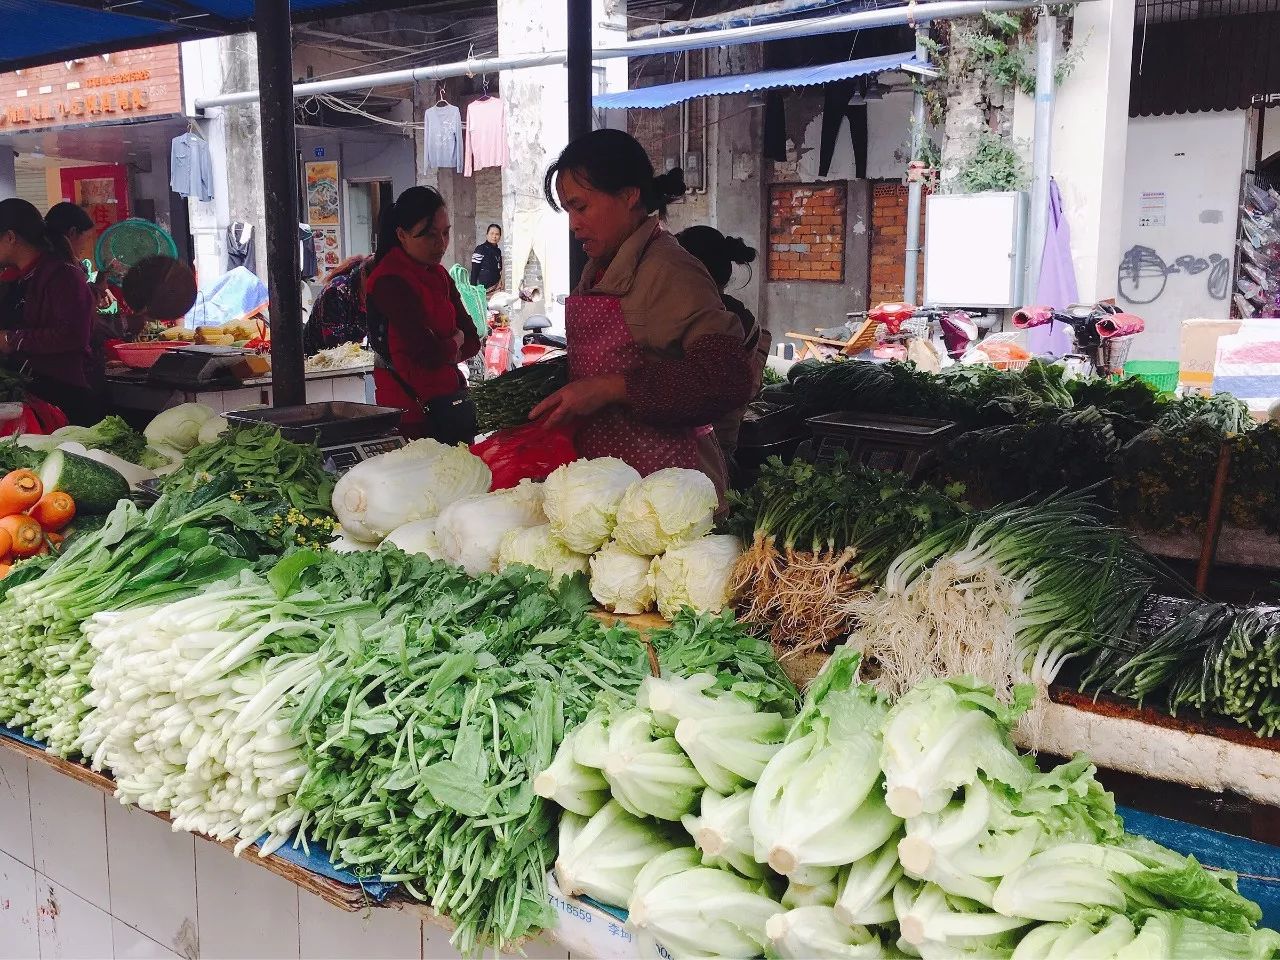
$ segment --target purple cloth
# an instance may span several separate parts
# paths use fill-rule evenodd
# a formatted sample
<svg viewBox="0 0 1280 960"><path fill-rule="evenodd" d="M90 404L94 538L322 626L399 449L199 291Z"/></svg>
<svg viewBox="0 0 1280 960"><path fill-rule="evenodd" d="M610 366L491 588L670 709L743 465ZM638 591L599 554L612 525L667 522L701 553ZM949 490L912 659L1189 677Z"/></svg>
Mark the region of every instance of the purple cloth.
<svg viewBox="0 0 1280 960"><path fill-rule="evenodd" d="M1039 280L1034 302L1063 310L1078 301L1078 292L1070 246L1070 231L1066 220L1061 196L1056 180L1051 178L1049 193L1049 212ZM1073 339L1070 329L1066 324L1053 323L1028 330L1028 346L1034 355L1059 357L1072 351Z"/></svg>
<svg viewBox="0 0 1280 960"><path fill-rule="evenodd" d="M7 329L14 359L28 364L31 374L84 389L90 383L88 372L91 355L91 332L96 311L95 300L84 270L78 262L67 262L51 254L44 254L17 283L24 285L21 316L1 318Z"/></svg>

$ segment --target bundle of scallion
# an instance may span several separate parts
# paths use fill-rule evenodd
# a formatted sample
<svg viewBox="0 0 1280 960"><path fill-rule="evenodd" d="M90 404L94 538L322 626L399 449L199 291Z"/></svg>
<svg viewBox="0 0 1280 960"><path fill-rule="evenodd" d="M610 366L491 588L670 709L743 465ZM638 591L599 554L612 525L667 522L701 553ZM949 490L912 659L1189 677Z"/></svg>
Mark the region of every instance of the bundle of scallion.
<svg viewBox="0 0 1280 960"><path fill-rule="evenodd" d="M766 464L757 483L745 493L731 495L731 515L724 526L750 545L737 563L731 580L742 620L770 631L776 646L787 654L822 648L849 630L848 603L860 591L879 583L892 561L902 550L941 527L950 526L961 514L961 508L949 495L927 486L911 487L904 475L881 472L853 464L843 455L831 463L815 464L798 461L786 466L775 458Z"/></svg>
<svg viewBox="0 0 1280 960"><path fill-rule="evenodd" d="M1153 563L1124 533L1098 520L1085 494L1068 494L1035 505L1021 504L966 516L901 554L888 570L883 589L888 598L900 597L907 609L887 620L875 602L852 603L850 612L861 620L861 631L849 642L873 655L889 676L919 682L921 664L933 663L942 675L969 670L1002 691L1014 680L1028 678L1041 685L1051 683L1065 662L1081 653L1106 649L1125 634L1155 582ZM963 606L956 598L979 587L1000 600L1001 617L995 618L991 632L960 633L975 618L955 615ZM935 631L899 629L904 618L935 624ZM954 659L937 651L955 650Z"/></svg>
<svg viewBox="0 0 1280 960"><path fill-rule="evenodd" d="M149 810L170 812L175 827L238 842L236 853L266 835L263 856L290 839L302 816L293 799L305 771L299 740L289 733L292 704L322 680L334 643L358 634L357 618L373 615L373 608L361 601L330 602L314 591L292 592L283 599L267 580L246 571L237 579L209 587L201 594L171 603L96 615L84 629L98 655L90 674L91 691L84 699L92 708L83 721L80 749L96 769L108 769L116 779L116 797Z"/></svg>
<svg viewBox="0 0 1280 960"><path fill-rule="evenodd" d="M205 585L228 577L264 558L272 558L299 534L285 505L232 499L233 479L223 476L192 493L167 495L143 513L126 500L117 506L101 529L78 539L38 576L8 589L0 606L0 722L45 743L50 751L66 757L74 752L81 720L88 709L83 700L95 654L81 627L94 613L162 603L197 592Z"/></svg>

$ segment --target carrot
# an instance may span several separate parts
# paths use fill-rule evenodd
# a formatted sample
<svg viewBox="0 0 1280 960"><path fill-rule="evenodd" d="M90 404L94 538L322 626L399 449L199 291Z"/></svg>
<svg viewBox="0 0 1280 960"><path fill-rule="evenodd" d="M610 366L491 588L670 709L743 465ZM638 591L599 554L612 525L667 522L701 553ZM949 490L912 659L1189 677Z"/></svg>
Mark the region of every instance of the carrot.
<svg viewBox="0 0 1280 960"><path fill-rule="evenodd" d="M66 492L56 491L45 495L29 510L30 516L37 520L45 531L58 531L67 526L75 516L76 508L73 500Z"/></svg>
<svg viewBox="0 0 1280 960"><path fill-rule="evenodd" d="M40 500L43 493L43 487L39 476L31 470L21 469L8 473L0 482L0 517L24 512L33 506Z"/></svg>
<svg viewBox="0 0 1280 960"><path fill-rule="evenodd" d="M12 539L7 530L0 530L0 562L7 562L12 552Z"/></svg>
<svg viewBox="0 0 1280 960"><path fill-rule="evenodd" d="M13 514L0 519L0 528L8 534L12 542L12 556L19 558L24 558L37 554L45 544L44 532L37 520L23 514Z"/></svg>
<svg viewBox="0 0 1280 960"><path fill-rule="evenodd" d="M7 563L0 563L0 579L1 579L8 575L11 569L11 564Z"/></svg>

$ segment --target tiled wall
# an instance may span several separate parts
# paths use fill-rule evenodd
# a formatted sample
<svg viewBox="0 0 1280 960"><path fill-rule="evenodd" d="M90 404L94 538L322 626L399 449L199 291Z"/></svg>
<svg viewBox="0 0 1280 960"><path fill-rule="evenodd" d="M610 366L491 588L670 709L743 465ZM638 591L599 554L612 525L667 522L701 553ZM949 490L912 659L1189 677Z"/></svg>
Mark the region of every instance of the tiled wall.
<svg viewBox="0 0 1280 960"><path fill-rule="evenodd" d="M408 912L380 908L363 914L341 911L295 885L213 843L173 830L157 817L121 805L95 788L78 782L40 762L31 761L0 743L0 960L72 960L76 958L144 960L257 958L383 960L453 960L459 956L448 943L448 933ZM531 960L569 960L564 949L541 940L526 949Z"/></svg>

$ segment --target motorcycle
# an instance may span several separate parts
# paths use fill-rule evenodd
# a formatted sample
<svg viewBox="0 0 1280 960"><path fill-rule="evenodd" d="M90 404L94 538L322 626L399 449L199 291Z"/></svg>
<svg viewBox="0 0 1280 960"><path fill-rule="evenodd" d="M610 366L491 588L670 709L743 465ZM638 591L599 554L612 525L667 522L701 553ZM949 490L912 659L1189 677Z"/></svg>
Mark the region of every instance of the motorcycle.
<svg viewBox="0 0 1280 960"><path fill-rule="evenodd" d="M551 321L543 315L533 315L524 322L524 335L522 339L521 358L521 367L563 355L567 352L567 341L565 337L546 332L551 328Z"/></svg>
<svg viewBox="0 0 1280 960"><path fill-rule="evenodd" d="M1122 310L1114 304L1100 303L1092 305L1072 305L1062 312L1048 306L1024 306L1013 314L1014 329L1027 330L1057 322L1066 324L1072 332L1075 350L1063 358L1069 367L1078 366L1100 377L1122 373L1134 338L1146 328L1142 318Z"/></svg>
<svg viewBox="0 0 1280 960"><path fill-rule="evenodd" d="M949 357L958 361L980 337L979 320L984 317L984 313L954 308L918 307L906 302L881 303L867 312L867 318L876 324L877 356L900 359L906 356L908 344L913 340L932 341L936 327Z"/></svg>

